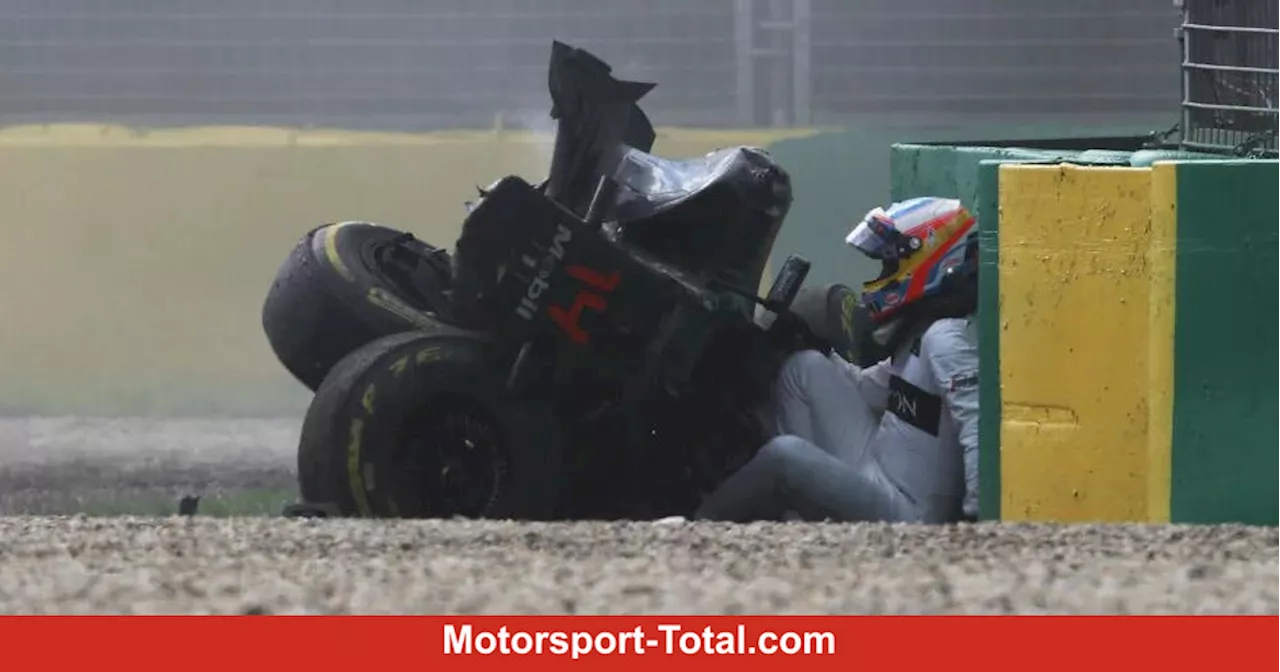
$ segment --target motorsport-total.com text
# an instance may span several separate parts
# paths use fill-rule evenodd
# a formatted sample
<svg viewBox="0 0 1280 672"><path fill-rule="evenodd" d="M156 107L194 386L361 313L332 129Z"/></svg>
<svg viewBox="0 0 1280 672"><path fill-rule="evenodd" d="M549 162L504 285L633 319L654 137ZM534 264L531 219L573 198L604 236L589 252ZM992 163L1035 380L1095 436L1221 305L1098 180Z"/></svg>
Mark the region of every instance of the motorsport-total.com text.
<svg viewBox="0 0 1280 672"><path fill-rule="evenodd" d="M576 660L585 655L705 654L718 655L831 655L835 653L835 638L832 632L781 632L764 631L750 636L742 624L731 630L717 630L709 626L699 630L685 630L678 624L661 624L656 627L657 633L647 632L640 626L624 631L511 631L505 625L495 631L474 629L469 623L459 626L447 623L444 627L444 654L449 655L567 655Z"/></svg>

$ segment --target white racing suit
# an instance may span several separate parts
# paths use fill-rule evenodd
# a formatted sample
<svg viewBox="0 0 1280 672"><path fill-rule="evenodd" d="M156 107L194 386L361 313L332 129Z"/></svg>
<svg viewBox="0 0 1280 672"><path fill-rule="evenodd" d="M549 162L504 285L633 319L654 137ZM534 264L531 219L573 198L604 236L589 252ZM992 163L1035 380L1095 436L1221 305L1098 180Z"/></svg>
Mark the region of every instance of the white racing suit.
<svg viewBox="0 0 1280 672"><path fill-rule="evenodd" d="M917 338L909 339L889 358L864 370L832 354L829 358L815 351L797 352L784 365L776 383L774 413L777 435L749 462L704 499L696 518L735 521L781 519L789 514L808 520L876 521L942 523L977 517L978 487L978 363L976 321L972 317L936 319Z"/></svg>

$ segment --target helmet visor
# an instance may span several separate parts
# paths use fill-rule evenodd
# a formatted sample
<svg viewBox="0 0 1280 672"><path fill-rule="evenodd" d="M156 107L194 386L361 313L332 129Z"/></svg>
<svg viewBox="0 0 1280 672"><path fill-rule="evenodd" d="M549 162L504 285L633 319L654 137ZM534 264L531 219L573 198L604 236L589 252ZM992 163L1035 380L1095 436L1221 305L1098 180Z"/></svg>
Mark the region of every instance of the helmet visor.
<svg viewBox="0 0 1280 672"><path fill-rule="evenodd" d="M892 259L897 257L896 232L892 225L881 220L877 213L872 212L850 232L845 240L846 244L850 245L869 257L879 260Z"/></svg>

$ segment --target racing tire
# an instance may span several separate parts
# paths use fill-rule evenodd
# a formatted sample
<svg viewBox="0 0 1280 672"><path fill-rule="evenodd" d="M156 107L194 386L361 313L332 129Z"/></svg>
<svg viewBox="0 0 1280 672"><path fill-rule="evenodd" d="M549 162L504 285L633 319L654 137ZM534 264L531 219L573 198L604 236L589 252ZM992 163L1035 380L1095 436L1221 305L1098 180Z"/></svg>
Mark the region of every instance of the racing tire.
<svg viewBox="0 0 1280 672"><path fill-rule="evenodd" d="M565 475L562 471L563 440L556 419L544 401L511 398L494 367L485 363L486 340L472 336L444 336L407 332L377 339L354 350L333 367L316 392L303 421L298 452L299 484L303 502L333 511L336 516L414 518L484 518L540 520L553 519L559 508Z"/></svg>
<svg viewBox="0 0 1280 672"><path fill-rule="evenodd" d="M826 341L834 351L847 361L863 366L869 366L882 359L879 347L870 339L871 329L870 313L861 302L858 294L846 285L835 283L831 284L803 286L792 303L791 310L807 324L814 334Z"/></svg>
<svg viewBox="0 0 1280 672"><path fill-rule="evenodd" d="M317 227L301 238L279 268L262 308L262 325L275 356L293 376L314 392L331 367L352 350L377 338L413 329L432 330L440 325L449 303L444 293L449 277L449 254L395 229L365 222L340 222Z"/></svg>

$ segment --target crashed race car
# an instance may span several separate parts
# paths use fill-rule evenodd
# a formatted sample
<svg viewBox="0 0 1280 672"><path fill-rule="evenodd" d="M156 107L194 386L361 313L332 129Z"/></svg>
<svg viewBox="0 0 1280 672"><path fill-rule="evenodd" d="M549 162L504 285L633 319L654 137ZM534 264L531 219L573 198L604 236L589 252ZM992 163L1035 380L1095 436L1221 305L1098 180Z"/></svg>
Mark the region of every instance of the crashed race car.
<svg viewBox="0 0 1280 672"><path fill-rule="evenodd" d="M656 133L637 103L654 85L614 79L609 66L588 52L557 42L551 48L549 86L557 128L549 175L537 184L509 175L484 188L469 209L452 253L399 230L368 222L339 222L312 229L282 264L263 307L263 328L279 361L314 394L299 437L298 470L302 503L333 515L387 517L475 517L529 519L642 519L691 513L701 496L748 459L770 434L760 412L782 360L799 349L835 350L848 359L861 361L858 333L866 318L854 293L842 285L802 286L809 264L799 256L786 259L765 298L756 296L769 256L792 199L789 175L762 149L732 146L692 160L670 160L650 154Z"/></svg>

